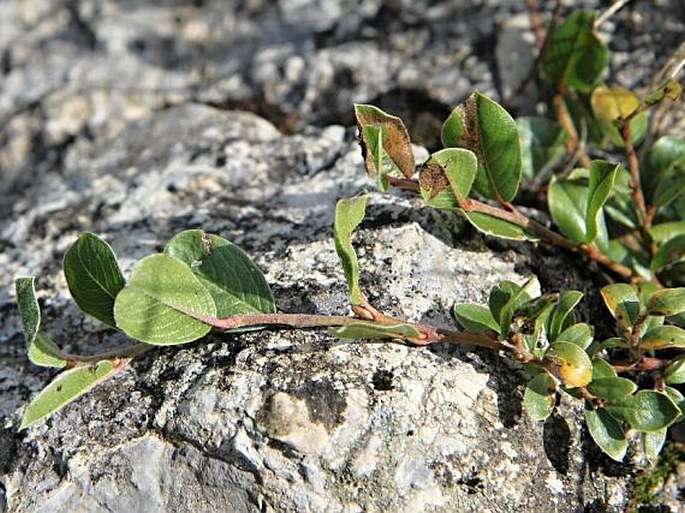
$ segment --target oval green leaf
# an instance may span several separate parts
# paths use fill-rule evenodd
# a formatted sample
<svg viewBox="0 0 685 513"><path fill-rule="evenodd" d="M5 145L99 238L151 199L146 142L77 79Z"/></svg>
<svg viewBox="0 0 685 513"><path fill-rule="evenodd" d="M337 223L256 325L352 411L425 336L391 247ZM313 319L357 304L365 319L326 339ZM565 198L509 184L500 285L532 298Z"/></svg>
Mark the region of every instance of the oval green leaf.
<svg viewBox="0 0 685 513"><path fill-rule="evenodd" d="M102 238L87 232L82 234L64 255L63 269L71 295L81 310L112 327L116 327L113 310L116 296L125 285L125 281L120 269L113 250Z"/></svg>
<svg viewBox="0 0 685 513"><path fill-rule="evenodd" d="M479 231L488 235L506 239L517 240L538 241L539 237L533 233L517 225L504 220L484 213L473 211L469 212L461 211L469 222Z"/></svg>
<svg viewBox="0 0 685 513"><path fill-rule="evenodd" d="M480 305L463 303L465 304L455 304L453 311L456 318L460 324L465 330L476 333L483 334L490 330L500 334L500 328L489 309Z"/></svg>
<svg viewBox="0 0 685 513"><path fill-rule="evenodd" d="M402 339L416 339L420 338L421 334L417 329L410 325L401 323L388 325L364 321L359 321L342 326L328 329L328 334L337 338L352 339L391 339L395 338Z"/></svg>
<svg viewBox="0 0 685 513"><path fill-rule="evenodd" d="M61 373L44 389L37 395L29 405L23 417L20 429L26 428L68 404L120 370L126 365L127 360L123 360L115 364L112 360L103 360L92 365L82 366L67 370Z"/></svg>
<svg viewBox="0 0 685 513"><path fill-rule="evenodd" d="M349 291L349 300L351 304L358 305L364 302L364 296L359 286L359 278L360 270L357 255L351 243L351 235L364 218L367 199L366 194L358 197L339 200L336 205L334 221L334 235L335 249L342 264Z"/></svg>
<svg viewBox="0 0 685 513"><path fill-rule="evenodd" d="M528 384L524 393L523 406L533 421L543 421L549 416L555 404L556 388L556 382L548 373L542 372L534 377Z"/></svg>
<svg viewBox="0 0 685 513"><path fill-rule="evenodd" d="M478 170L475 178L474 187L478 193L488 198L503 202L511 201L516 194L521 177L521 153L517 127L510 115L496 102L476 91L461 105L454 109L443 125L441 137L443 146L465 148L475 153L478 161Z"/></svg>
<svg viewBox="0 0 685 513"><path fill-rule="evenodd" d="M41 315L40 308L35 293L34 283L35 277L19 277L15 279L15 293L23 329L26 346L29 347L37 335L40 328L41 320Z"/></svg>
<svg viewBox="0 0 685 513"><path fill-rule="evenodd" d="M603 409L593 409L587 406L585 407L584 416L590 435L603 452L616 461L622 461L627 450L628 444L626 437L621 424Z"/></svg>
<svg viewBox="0 0 685 513"><path fill-rule="evenodd" d="M582 298L584 293L577 291L570 290L559 293L559 298L547 322L549 339L553 342L557 340L561 332L565 330L568 324L567 320L575 307Z"/></svg>
<svg viewBox="0 0 685 513"><path fill-rule="evenodd" d="M588 391L595 396L610 400L619 400L634 393L638 389L635 383L629 379L617 377L604 377L606 378L593 379L587 386Z"/></svg>
<svg viewBox="0 0 685 513"><path fill-rule="evenodd" d="M685 235L679 235L667 241L658 248L651 260L650 265L650 269L653 271L658 271L676 262L685 259Z"/></svg>
<svg viewBox="0 0 685 513"><path fill-rule="evenodd" d="M574 344L566 342L557 342L552 344L545 354L545 359L550 360L558 366L559 377L564 385L572 387L578 387L585 386L591 381L593 372L593 364L586 352L581 348Z"/></svg>
<svg viewBox="0 0 685 513"><path fill-rule="evenodd" d="M642 390L633 395L606 403L606 411L613 416L628 422L634 430L646 432L655 432L672 424L681 412L666 394L650 390Z"/></svg>
<svg viewBox="0 0 685 513"><path fill-rule="evenodd" d="M164 253L178 259L186 264L210 293L216 306L216 315L220 318L234 315L258 313L274 313L276 309L272 293L262 273L252 261L241 249L224 238L206 233L200 230L186 230L175 235L166 245Z"/></svg>
<svg viewBox="0 0 685 513"><path fill-rule="evenodd" d="M662 289L654 293L647 302L647 310L650 315L665 316L677 315L685 311L685 287Z"/></svg>
<svg viewBox="0 0 685 513"><path fill-rule="evenodd" d="M560 179L553 177L550 183L548 193L548 206L552 218L562 234L576 242L584 242L586 235L586 219L589 191L589 187L586 170L576 169L567 179Z"/></svg>
<svg viewBox="0 0 685 513"><path fill-rule="evenodd" d="M593 366L592 377L592 381L605 378L617 377L617 373L613 366L605 360L601 358L597 357L593 357L591 361Z"/></svg>
<svg viewBox="0 0 685 513"><path fill-rule="evenodd" d="M641 338L640 346L644 349L651 350L664 348L667 347L685 347L685 330L676 326L668 325L657 327L646 332Z"/></svg>
<svg viewBox="0 0 685 513"><path fill-rule="evenodd" d="M202 337L210 331L210 326L198 318L216 317L216 307L210 293L185 263L173 257L162 254L153 254L139 261L134 268L129 285L120 291L115 301L114 314L118 327L133 338L151 344L163 345L187 343Z"/></svg>
<svg viewBox="0 0 685 513"><path fill-rule="evenodd" d="M658 139L649 149L640 168L641 174L641 182L645 196L649 203L659 205L665 198L657 198L657 188L660 194L668 193L668 185L659 185L664 181L672 181L674 175L681 176L685 167L685 138L673 135L668 135Z"/></svg>
<svg viewBox="0 0 685 513"><path fill-rule="evenodd" d="M28 358L33 364L44 367L63 368L67 365L68 358L51 339L46 334L39 332L29 346L28 351Z"/></svg>
<svg viewBox="0 0 685 513"><path fill-rule="evenodd" d="M587 349L593 341L594 335L594 327L585 323L578 323L572 325L565 329L553 341L574 343L583 349Z"/></svg>
<svg viewBox="0 0 685 513"><path fill-rule="evenodd" d="M541 65L543 73L553 85L564 84L584 93L589 92L599 79L608 61L608 49L594 32L595 13L588 10L579 10L574 12L562 23L553 28L546 45L541 55Z"/></svg>

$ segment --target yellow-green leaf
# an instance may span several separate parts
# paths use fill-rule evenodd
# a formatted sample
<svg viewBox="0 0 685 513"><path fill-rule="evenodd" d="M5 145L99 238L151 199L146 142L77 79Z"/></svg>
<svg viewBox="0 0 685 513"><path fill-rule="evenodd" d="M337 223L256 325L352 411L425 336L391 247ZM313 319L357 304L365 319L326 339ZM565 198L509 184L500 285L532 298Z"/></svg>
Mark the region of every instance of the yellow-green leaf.
<svg viewBox="0 0 685 513"><path fill-rule="evenodd" d="M351 235L364 218L367 200L367 196L363 195L358 197L339 200L336 205L334 223L334 238L336 251L341 261L348 286L350 303L356 305L360 304L364 301L364 297L359 286L359 265L356 253L351 243Z"/></svg>

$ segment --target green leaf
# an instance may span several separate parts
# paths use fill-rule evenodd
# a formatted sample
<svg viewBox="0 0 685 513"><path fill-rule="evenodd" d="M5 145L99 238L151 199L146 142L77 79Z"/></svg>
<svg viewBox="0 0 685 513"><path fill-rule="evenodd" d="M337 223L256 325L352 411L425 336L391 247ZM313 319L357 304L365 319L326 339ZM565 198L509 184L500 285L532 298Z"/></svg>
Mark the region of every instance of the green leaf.
<svg viewBox="0 0 685 513"><path fill-rule="evenodd" d="M542 52L541 59L542 70L549 81L554 85L561 83L573 88L583 93L589 92L599 79L608 61L608 49L594 32L595 13L588 10L579 10L572 13L563 23L553 28L547 44Z"/></svg>
<svg viewBox="0 0 685 513"><path fill-rule="evenodd" d="M35 397L28 407L23 417L20 429L26 428L63 407L112 375L123 368L128 360L123 360L117 364L110 360L103 360L89 366L81 366L67 370L61 373L44 389Z"/></svg>
<svg viewBox="0 0 685 513"><path fill-rule="evenodd" d="M500 334L500 328L489 309L480 305L463 303L465 304L455 304L454 309L454 315L463 328L471 332L483 334L490 330Z"/></svg>
<svg viewBox="0 0 685 513"><path fill-rule="evenodd" d="M28 357L30 361L36 365L44 367L63 368L67 365L68 358L50 338L46 334L39 332L29 346L28 351Z"/></svg>
<svg viewBox="0 0 685 513"><path fill-rule="evenodd" d="M589 392L594 395L609 400L619 400L634 393L638 389L635 383L629 379L617 377L604 377L606 378L593 379L587 386Z"/></svg>
<svg viewBox="0 0 685 513"><path fill-rule="evenodd" d="M443 125L441 137L443 146L465 148L474 152L478 160L478 170L475 178L474 187L478 193L488 198L503 202L511 201L516 194L521 177L521 152L516 124L506 110L494 101L476 91L462 104L454 109Z"/></svg>
<svg viewBox="0 0 685 513"><path fill-rule="evenodd" d="M673 189L674 185L680 183L685 172L685 138L672 135L668 135L658 139L649 149L640 168L641 174L641 182L646 199L651 204L661 206L675 199L677 195L682 193L682 189Z"/></svg>
<svg viewBox="0 0 685 513"><path fill-rule="evenodd" d="M498 321L500 328L500 333L505 334L509 333L513 316L516 311L522 306L531 300L528 290L535 284L537 283L537 278L533 275L523 284L510 292L506 301L499 310L499 316L494 318Z"/></svg>
<svg viewBox="0 0 685 513"><path fill-rule="evenodd" d="M581 348L573 343L563 342L556 342L549 347L545 354L545 359L554 362L559 368L559 377L564 385L574 387L586 386L591 381L593 372L593 364L586 352Z"/></svg>
<svg viewBox="0 0 685 513"><path fill-rule="evenodd" d="M632 428L638 431L649 432L658 431L670 425L680 414L679 410L667 395L659 392L648 390L641 390L635 394L624 398L607 402L606 409L608 413L629 423Z"/></svg>
<svg viewBox="0 0 685 513"><path fill-rule="evenodd" d="M166 245L164 253L185 263L210 293L216 306L216 316L221 318L233 315L261 313L274 313L276 309L272 293L262 273L247 255L238 247L227 240L216 235L208 234L200 230L186 230L175 235Z"/></svg>
<svg viewBox="0 0 685 513"><path fill-rule="evenodd" d="M584 416L590 435L603 452L616 461L622 461L627 450L628 444L623 430L619 422L603 409L596 409L586 406Z"/></svg>
<svg viewBox="0 0 685 513"><path fill-rule="evenodd" d="M654 328L646 332L641 339L641 347L648 350L659 349L667 347L685 347L685 330L679 327L667 325Z"/></svg>
<svg viewBox="0 0 685 513"><path fill-rule="evenodd" d="M531 179L538 175L541 171L553 165L561 159L565 153L564 142L567 136L566 132L555 122L549 119L541 117L521 117L516 119L520 142L522 162L522 173L526 178Z"/></svg>
<svg viewBox="0 0 685 513"><path fill-rule="evenodd" d="M674 237L659 247L655 253L650 263L650 269L653 271L658 271L678 261L682 261L685 257L685 234Z"/></svg>
<svg viewBox="0 0 685 513"><path fill-rule="evenodd" d="M116 257L111 247L102 238L87 232L82 234L64 255L63 268L70 292L74 300L82 311L94 317L112 327L116 327L113 310L116 296L125 285L125 281L117 262Z"/></svg>
<svg viewBox="0 0 685 513"><path fill-rule="evenodd" d="M354 110L360 136L360 142L367 172L376 179L382 191L387 188L387 175L402 178L409 178L413 175L415 162L413 152L408 133L401 119L397 117L389 115L373 105L355 104Z"/></svg>
<svg viewBox="0 0 685 513"><path fill-rule="evenodd" d="M29 347L35 338L40 328L41 320L41 315L40 308L35 293L34 283L35 277L20 277L15 279L15 293L23 328L26 345Z"/></svg>
<svg viewBox="0 0 685 513"><path fill-rule="evenodd" d="M133 338L150 344L163 345L187 343L202 337L210 331L210 326L199 319L216 317L216 307L210 293L185 263L173 257L163 254L153 254L139 261L134 268L129 285L120 291L115 301L114 314L118 327Z"/></svg>
<svg viewBox="0 0 685 513"><path fill-rule="evenodd" d="M685 355L680 355L673 359L664 371L664 378L666 383L671 385L676 384L681 384L685 383Z"/></svg>
<svg viewBox="0 0 685 513"><path fill-rule="evenodd" d="M351 304L358 305L364 302L364 296L359 286L359 278L360 270L356 253L351 243L351 235L364 218L367 200L367 196L363 195L358 197L339 200L336 206L334 224L334 236L336 252L341 261L349 290L349 300Z"/></svg>
<svg viewBox="0 0 685 513"><path fill-rule="evenodd" d="M650 93L644 98L643 103L645 107L649 107L661 101L665 98L668 98L674 101L678 100L682 92L682 86L673 78L669 78L662 83L656 90Z"/></svg>
<svg viewBox="0 0 685 513"><path fill-rule="evenodd" d="M427 204L433 207L450 209L457 208L462 200L468 197L476 174L477 162L475 154L468 150L453 148L447 148L432 154L429 160L422 167L419 178L421 193ZM455 190L459 195L459 202L455 196Z"/></svg>
<svg viewBox="0 0 685 513"><path fill-rule="evenodd" d="M361 321L351 323L341 327L329 328L328 333L332 336L339 338L350 339L385 339L389 338L410 339L418 339L421 335L419 331L411 325L399 323L398 324L386 325L373 322Z"/></svg>
<svg viewBox="0 0 685 513"><path fill-rule="evenodd" d="M586 223L586 228L585 243L592 243L596 238L599 228L599 215L602 207L611 193L614 182L620 166L604 161L596 160L591 162L590 167L589 184L587 206L585 219Z"/></svg>
<svg viewBox="0 0 685 513"><path fill-rule="evenodd" d="M592 110L600 128L612 143L620 147L624 147L624 142L618 126L617 122L628 118L640 105L640 100L632 91L620 86L609 87L599 86L592 91L590 99ZM640 112L632 117L629 123L631 134L631 141L635 146L644 137L647 127L647 116L646 112Z"/></svg>
<svg viewBox="0 0 685 513"><path fill-rule="evenodd" d="M592 374L592 380L600 380L598 379L617 377L617 373L611 364L610 364L605 360L601 358L597 357L593 357L592 360L593 369Z"/></svg>
<svg viewBox="0 0 685 513"><path fill-rule="evenodd" d="M626 329L630 329L636 320L640 312L640 302L636 292L631 286L626 284L617 283L603 287L600 291L606 305L612 315L618 322L622 326Z"/></svg>
<svg viewBox="0 0 685 513"><path fill-rule="evenodd" d="M29 360L36 365L47 367L63 368L67 362L67 357L47 335L39 332L41 321L41 314L34 287L34 277L20 277L15 280L15 292L23 328L25 341L28 351Z"/></svg>
<svg viewBox="0 0 685 513"><path fill-rule="evenodd" d="M672 401L678 408L681 412L681 414L675 422L683 421L683 413L685 413L685 397L680 391L675 388L669 386L665 386L663 391Z"/></svg>
<svg viewBox="0 0 685 513"><path fill-rule="evenodd" d="M681 221L676 221L661 223L653 226L648 230L654 242L658 244L663 244L671 239L680 236L685 235L685 220Z"/></svg>
<svg viewBox="0 0 685 513"><path fill-rule="evenodd" d="M594 335L594 327L584 323L578 323L570 326L562 331L554 340L560 342L567 342L575 344L583 349L587 349L593 341Z"/></svg>
<svg viewBox="0 0 685 513"><path fill-rule="evenodd" d="M534 377L528 384L524 393L523 406L530 416L535 421L541 421L546 419L550 414L554 406L556 391L556 383L552 377L544 371Z"/></svg>
<svg viewBox="0 0 685 513"><path fill-rule="evenodd" d="M578 291L564 291L559 294L559 298L548 320L548 334L550 341L556 341L561 333L566 327L567 319L575 307L582 298L584 294Z"/></svg>
<svg viewBox="0 0 685 513"><path fill-rule="evenodd" d="M566 178L561 179L553 177L547 193L547 202L552 218L562 234L576 242L583 242L586 237L585 230L586 224L585 220L588 208L589 185L587 169L576 169Z"/></svg>
<svg viewBox="0 0 685 513"><path fill-rule="evenodd" d="M667 316L676 315L685 311L685 286L678 288L674 288L662 289L653 294L647 302L647 310L650 315L659 315Z"/></svg>
<svg viewBox="0 0 685 513"><path fill-rule="evenodd" d="M663 429L653 432L646 432L642 434L643 449L648 458L652 461L657 461L666 439L667 432L667 428L661 428Z"/></svg>
<svg viewBox="0 0 685 513"><path fill-rule="evenodd" d="M519 240L538 241L539 237L533 233L519 226L509 222L484 213L474 211L470 212L462 211L467 220L477 229L481 232L490 235L506 239Z"/></svg>

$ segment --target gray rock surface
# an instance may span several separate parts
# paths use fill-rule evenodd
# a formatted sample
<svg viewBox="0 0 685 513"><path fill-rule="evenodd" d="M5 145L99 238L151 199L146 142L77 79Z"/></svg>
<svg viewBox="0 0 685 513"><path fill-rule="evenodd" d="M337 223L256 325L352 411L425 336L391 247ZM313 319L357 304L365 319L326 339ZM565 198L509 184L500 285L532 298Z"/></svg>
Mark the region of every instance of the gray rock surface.
<svg viewBox="0 0 685 513"><path fill-rule="evenodd" d="M400 344L334 340L323 331L273 331L235 335L214 334L198 344L154 350L134 361L125 371L34 428L16 432L23 409L54 374L28 364L10 283L16 275L36 275L46 331L68 352L93 353L131 343L125 337L83 316L70 300L60 266L61 256L82 230L94 231L112 243L127 274L136 260L160 249L174 233L193 226L228 237L246 250L265 273L282 311L346 314L346 291L330 233L335 199L368 189L350 117L351 101L375 101L406 117L416 141L432 145L445 112L477 88L496 96L515 90L517 78L504 72L509 38L525 36L508 18L523 9L522 3L496 0L458 2L400 1L179 1L5 0L0 8L0 406L0 512L258 511L387 512L436 511L620 511L625 503L631 468L603 458L589 441L574 404L562 402L557 416L535 425L520 412L525 373L496 354L456 347L409 348ZM544 286L587 289L589 272L545 249L532 256L531 247L488 243L453 216L427 209L409 195L374 195L355 242L364 266L362 284L374 305L390 315L453 327L449 311L455 301L483 302L490 287L502 279L522 281L535 270ZM625 65L611 72L643 85L660 62L682 33L678 2L637 3L604 29ZM671 479L665 500L672 505L678 488ZM643 39L615 38L614 29Z"/></svg>

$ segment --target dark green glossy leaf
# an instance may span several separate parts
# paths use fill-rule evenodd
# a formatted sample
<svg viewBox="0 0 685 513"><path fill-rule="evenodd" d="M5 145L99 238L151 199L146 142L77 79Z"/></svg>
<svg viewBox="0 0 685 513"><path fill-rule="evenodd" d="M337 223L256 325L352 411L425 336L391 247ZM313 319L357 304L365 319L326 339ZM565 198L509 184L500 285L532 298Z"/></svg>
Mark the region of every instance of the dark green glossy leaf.
<svg viewBox="0 0 685 513"><path fill-rule="evenodd" d="M556 391L556 383L552 377L544 371L534 377L528 384L524 392L523 407L534 421L541 421L546 419L550 414L554 406Z"/></svg>
<svg viewBox="0 0 685 513"><path fill-rule="evenodd" d="M640 168L641 174L641 182L645 196L650 204L659 205L672 193L679 193L680 191L669 191L669 184L679 182L678 178L685 173L685 138L672 135L668 135L658 139L649 149ZM671 200L676 199L672 196Z"/></svg>
<svg viewBox="0 0 685 513"><path fill-rule="evenodd" d="M543 72L548 80L555 85L561 83L584 93L589 92L599 79L608 61L608 49L595 33L594 29L595 13L588 10L579 10L574 12L562 23L554 28L544 49L541 56L541 64Z"/></svg>
<svg viewBox="0 0 685 513"><path fill-rule="evenodd" d="M650 263L650 270L657 271L675 262L685 258L685 235L679 235L669 240L659 247L653 257Z"/></svg>
<svg viewBox="0 0 685 513"><path fill-rule="evenodd" d="M566 320L583 296L582 292L576 291L564 291L559 294L558 301L548 320L548 334L550 341L556 341L563 330L566 329Z"/></svg>
<svg viewBox="0 0 685 513"><path fill-rule="evenodd" d="M614 377L606 377L604 378L593 379L587 386L589 392L594 395L609 400L619 400L634 393L638 389L634 382L626 378Z"/></svg>
<svg viewBox="0 0 685 513"><path fill-rule="evenodd" d="M20 277L15 279L15 293L23 328L24 336L27 347L29 347L37 335L40 328L41 320L41 314L39 305L35 294L34 281L35 277Z"/></svg>
<svg viewBox="0 0 685 513"><path fill-rule="evenodd" d="M200 230L186 230L175 235L166 245L164 253L185 263L210 293L216 306L217 317L227 317L232 315L275 312L276 308L272 293L262 273L242 250L227 240L215 235L208 234Z"/></svg>
<svg viewBox="0 0 685 513"><path fill-rule="evenodd" d="M410 325L401 323L390 325L385 325L372 322L360 321L338 327L328 329L329 335L339 338L350 339L386 339L390 338L409 339L416 339L420 338L420 332Z"/></svg>
<svg viewBox="0 0 685 513"><path fill-rule="evenodd" d="M336 206L334 224L334 233L335 247L342 264L349 291L349 300L351 304L358 305L364 301L364 296L359 287L359 275L360 271L356 253L351 243L351 235L364 218L367 200L367 196L363 195L358 197L339 200Z"/></svg>
<svg viewBox="0 0 685 513"><path fill-rule="evenodd" d="M402 178L410 178L414 172L414 158L413 151L407 131L401 119L397 117L389 115L373 105L355 104L354 109L357 125L359 130L363 156L367 172L376 179L381 189L387 188L387 175Z"/></svg>
<svg viewBox="0 0 685 513"><path fill-rule="evenodd" d="M606 407L607 412L613 416L627 422L634 430L646 432L654 432L670 425L680 414L679 410L667 395L652 390L641 390L635 394L624 398L607 402Z"/></svg>
<svg viewBox="0 0 685 513"><path fill-rule="evenodd" d="M664 372L665 383L672 385L675 384L681 384L685 383L685 355L680 355L672 360L672 361L666 368Z"/></svg>
<svg viewBox="0 0 685 513"><path fill-rule="evenodd" d="M599 228L599 215L604 204L611 193L615 178L619 169L619 165L610 163L605 161L596 160L591 162L590 167L587 207L585 219L586 223L586 228L585 243L592 243L596 238Z"/></svg>
<svg viewBox="0 0 685 513"><path fill-rule="evenodd" d="M648 350L659 349L667 347L685 347L685 330L675 326L668 325L654 328L646 332L641 339L641 347Z"/></svg>
<svg viewBox="0 0 685 513"><path fill-rule="evenodd" d="M617 373L611 364L610 364L605 360L595 356L592 360L593 369L592 374L592 381L600 379L607 378L617 377Z"/></svg>
<svg viewBox="0 0 685 513"><path fill-rule="evenodd" d="M577 169L566 179L553 178L550 184L548 192L548 205L551 216L563 235L576 242L584 242L586 235L586 215L588 207L589 184L587 170Z"/></svg>
<svg viewBox="0 0 685 513"><path fill-rule="evenodd" d="M62 372L45 388L35 397L28 407L23 417L20 429L26 428L63 407L115 373L125 367L126 361L116 364L110 360L103 360L92 365L73 368Z"/></svg>
<svg viewBox="0 0 685 513"><path fill-rule="evenodd" d="M603 409L593 409L586 406L584 413L584 417L590 434L595 442L600 448L605 453L613 459L620 462L624 458L628 445L623 429L618 421Z"/></svg>
<svg viewBox="0 0 685 513"><path fill-rule="evenodd" d="M549 119L541 117L522 117L516 119L521 147L522 165L522 173L526 178L531 179L538 175L541 171L553 165L561 159L565 153L564 144L567 134L557 123Z"/></svg>
<svg viewBox="0 0 685 513"><path fill-rule="evenodd" d="M643 448L645 453L652 462L657 461L666 439L667 432L667 428L662 428L661 430L654 432L648 432L642 433Z"/></svg>
<svg viewBox="0 0 685 513"><path fill-rule="evenodd" d="M455 304L454 309L454 315L462 327L468 331L482 334L490 330L500 334L500 328L489 309L483 306L475 304Z"/></svg>
<svg viewBox="0 0 685 513"><path fill-rule="evenodd" d="M533 233L519 226L509 222L489 215L484 213L476 212L464 212L462 211L467 220L477 229L483 233L489 235L507 239L518 240L538 241L539 237Z"/></svg>
<svg viewBox="0 0 685 513"><path fill-rule="evenodd" d="M587 349L593 341L594 335L594 327L584 323L578 323L570 326L561 332L554 340L560 342L569 342L577 345L583 349Z"/></svg>
<svg viewBox="0 0 685 513"><path fill-rule="evenodd" d="M212 296L203 284L184 262L164 254L153 254L139 261L134 268L129 285L120 291L115 301L114 314L119 328L133 338L147 343L163 345L187 343L200 338L210 332L210 326L199 319L204 318L216 318L216 308Z"/></svg>
<svg viewBox="0 0 685 513"><path fill-rule="evenodd" d="M453 110L443 125L441 137L444 147L459 147L474 151L478 160L478 170L475 178L474 187L478 193L488 198L503 202L511 201L516 194L521 177L521 156L517 127L511 116L496 102L475 91L462 105Z"/></svg>
<svg viewBox="0 0 685 513"><path fill-rule="evenodd" d="M618 283L606 286L601 289L601 294L608 309L621 326L627 329L631 328L636 320L640 312L640 302L636 292L630 285Z"/></svg>
<svg viewBox="0 0 685 513"><path fill-rule="evenodd" d="M101 238L91 233L86 232L80 236L64 255L63 267L70 293L81 310L112 327L116 327L113 310L116 296L125 285L125 281L112 248Z"/></svg>
<svg viewBox="0 0 685 513"><path fill-rule="evenodd" d="M578 387L585 386L591 381L593 372L593 364L586 352L581 348L574 344L566 342L556 342L550 346L545 355L545 359L553 361L559 368L559 377L565 386Z"/></svg>
<svg viewBox="0 0 685 513"><path fill-rule="evenodd" d="M678 288L674 288L662 289L654 293L647 302L647 310L650 315L657 315L670 316L685 312L685 286Z"/></svg>
<svg viewBox="0 0 685 513"><path fill-rule="evenodd" d="M457 208L462 200L468 197L477 171L477 162L475 154L469 150L454 148L448 148L434 153L421 169L419 180L422 195L427 204L433 207L450 209ZM455 195L455 190L459 195L459 202Z"/></svg>

